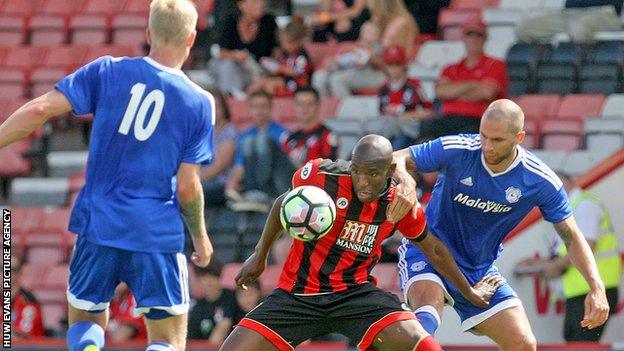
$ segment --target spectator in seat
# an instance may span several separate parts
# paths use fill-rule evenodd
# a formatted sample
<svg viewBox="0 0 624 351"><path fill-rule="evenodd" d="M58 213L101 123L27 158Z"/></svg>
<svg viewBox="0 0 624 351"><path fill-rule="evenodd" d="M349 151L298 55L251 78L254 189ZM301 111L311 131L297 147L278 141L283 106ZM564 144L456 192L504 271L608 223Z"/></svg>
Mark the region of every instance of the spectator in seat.
<svg viewBox="0 0 624 351"><path fill-rule="evenodd" d="M506 62L485 55L484 49L487 33L487 28L481 20L467 22L463 26L463 35L462 40L466 49L466 57L457 63L447 66L443 71L436 85L435 91L437 99L441 100L440 118L432 119L423 122L421 126L421 137L434 138L445 135L452 135L462 133L478 133L481 116L491 102L506 96L508 84Z"/></svg>
<svg viewBox="0 0 624 351"><path fill-rule="evenodd" d="M367 22L361 28L359 37L354 46L348 50L345 50L335 55L326 58L323 62L321 67L315 70L312 76L312 84L322 97L330 95L329 88L329 76L339 71L343 71L353 69L363 69L368 65L370 60L373 55L381 53L382 49L380 31L377 25L371 22Z"/></svg>
<svg viewBox="0 0 624 351"><path fill-rule="evenodd" d="M283 144L282 149L287 153L292 164L297 168L301 167L308 161L318 158L322 158L337 159L338 143L337 136L323 124L320 114L320 97L317 91L311 87L298 88L294 95L295 106L298 119L301 124L301 129L291 133Z"/></svg>
<svg viewBox="0 0 624 351"><path fill-rule="evenodd" d="M12 278L11 293L11 312L12 332L15 337L22 338L45 337L45 332L42 316L42 307L34 295L20 284L20 275L23 262L21 258L15 255L11 255L11 274Z"/></svg>
<svg viewBox="0 0 624 351"><path fill-rule="evenodd" d="M211 59L208 65L208 74L222 92L238 97L243 97L246 87L254 81L260 75L261 69L258 62L263 57L270 57L277 46L277 26L274 16L265 13L265 0L236 0L239 13L229 16L220 29L220 35L218 43L220 48L219 56Z"/></svg>
<svg viewBox="0 0 624 351"><path fill-rule="evenodd" d="M237 306L234 291L229 289L224 289L220 283L220 279L223 267L222 263L213 257L208 266L203 268L195 265L194 269L205 292L205 297L197 302L191 310L189 314L188 331L188 340L206 340L213 344L218 345L223 342L231 330L235 319Z"/></svg>
<svg viewBox="0 0 624 351"><path fill-rule="evenodd" d="M411 61L415 52L415 46L416 40L419 34L418 27L413 18L407 10L402 0L367 0L367 4L372 16L370 22L377 26L381 33L381 43L384 47L394 45L405 47L406 55ZM330 75L329 80L330 89L333 95L343 97L352 95L353 90L364 88L375 88L383 84L385 77L382 70L383 64L381 54L375 54L370 59L368 63L364 68L347 70L336 72Z"/></svg>
<svg viewBox="0 0 624 351"><path fill-rule="evenodd" d="M313 41L318 42L325 42L332 38L340 42L345 41L353 41L357 39L360 33L360 29L365 22L369 20L370 14L366 6L366 0L321 0L316 11L307 18L307 20L313 28Z"/></svg>
<svg viewBox="0 0 624 351"><path fill-rule="evenodd" d="M564 10L555 10L534 16L528 16L518 23L516 30L517 39L522 42L548 42L556 35L560 33L567 33L573 42L586 43L595 41L594 34L598 31L604 31L621 30L622 22L620 18L623 2L622 0L566 0Z"/></svg>
<svg viewBox="0 0 624 351"><path fill-rule="evenodd" d="M281 52L277 59L267 57L263 57L260 61L262 67L268 72L269 76L262 76L255 82L251 84L248 90L253 91L261 89L271 92L276 96L292 96L297 88L310 85L312 73L314 69L309 56L304 47L305 42L308 40L309 34L307 26L300 20L295 19L284 28L279 31L279 35Z"/></svg>
<svg viewBox="0 0 624 351"><path fill-rule="evenodd" d="M433 105L425 98L421 88L420 82L416 79L407 77L407 56L403 47L395 45L384 48L383 57L384 67L387 78L387 82L379 89L380 105L380 113L384 116L390 116L398 118L397 125L399 131L391 140L394 150L406 148L414 143L417 136L419 121L431 118Z"/></svg>
<svg viewBox="0 0 624 351"><path fill-rule="evenodd" d="M136 302L126 283L120 283L117 287L110 303L110 318L107 330L107 335L111 340L116 341L147 340L147 333L143 317L134 315L134 310L136 307Z"/></svg>
<svg viewBox="0 0 624 351"><path fill-rule="evenodd" d="M234 165L234 160L236 152L237 132L234 126L230 123L231 115L225 97L222 92L217 89L209 89L215 100L215 127L213 137L214 157L212 162L208 165L201 168L200 175L204 192L205 207L219 207L224 206L226 202L225 193L225 188L230 174Z"/></svg>
<svg viewBox="0 0 624 351"><path fill-rule="evenodd" d="M248 100L250 114L254 122L254 126L243 132L240 136L238 141L235 164L226 186L226 197L231 201L227 203L235 210L268 211L271 199L280 195L289 188L292 175L295 169L290 163L288 156L281 149L281 145L286 139L289 133L288 129L271 119L272 107L272 95L262 90L250 93Z"/></svg>

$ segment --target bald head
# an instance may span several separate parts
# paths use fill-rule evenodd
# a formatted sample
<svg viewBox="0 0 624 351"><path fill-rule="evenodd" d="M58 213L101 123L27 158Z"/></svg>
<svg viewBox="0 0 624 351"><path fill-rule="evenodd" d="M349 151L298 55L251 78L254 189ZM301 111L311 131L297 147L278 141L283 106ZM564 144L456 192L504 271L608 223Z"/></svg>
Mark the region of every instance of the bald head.
<svg viewBox="0 0 624 351"><path fill-rule="evenodd" d="M377 162L384 162L389 165L392 161L392 155L393 151L392 146L389 140L382 136L373 134L371 134L363 137L357 142L352 152L352 161L360 163Z"/></svg>
<svg viewBox="0 0 624 351"><path fill-rule="evenodd" d="M524 115L522 109L513 101L506 99L499 99L491 103L483 114L482 123L488 120L507 123L510 132L515 134L521 131L524 126Z"/></svg>

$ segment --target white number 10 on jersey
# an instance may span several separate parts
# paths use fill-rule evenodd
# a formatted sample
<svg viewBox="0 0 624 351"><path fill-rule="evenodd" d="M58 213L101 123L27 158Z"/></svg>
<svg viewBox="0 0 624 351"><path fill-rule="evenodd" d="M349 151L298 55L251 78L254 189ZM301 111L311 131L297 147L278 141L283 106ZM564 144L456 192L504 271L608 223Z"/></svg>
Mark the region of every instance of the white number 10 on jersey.
<svg viewBox="0 0 624 351"><path fill-rule="evenodd" d="M142 83L136 83L131 90L131 98L126 110L118 132L124 135L127 135L134 120L134 135L137 140L144 141L148 139L154 132L160 119L164 105L165 98L163 92L157 89L151 91L142 99L145 91L146 85ZM148 124L144 127L146 115L153 103L154 105Z"/></svg>

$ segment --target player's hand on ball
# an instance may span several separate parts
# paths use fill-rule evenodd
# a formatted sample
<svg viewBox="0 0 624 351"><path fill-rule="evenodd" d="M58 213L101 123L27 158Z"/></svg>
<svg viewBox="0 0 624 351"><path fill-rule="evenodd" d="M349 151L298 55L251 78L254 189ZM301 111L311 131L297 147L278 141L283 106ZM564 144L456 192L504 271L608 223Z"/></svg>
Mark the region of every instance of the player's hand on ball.
<svg viewBox="0 0 624 351"><path fill-rule="evenodd" d="M261 258L257 253L253 253L249 258L247 258L238 274L236 275L235 280L237 286L245 290L247 289L245 284L249 282L257 280L260 275L262 274L266 267L266 258Z"/></svg>
<svg viewBox="0 0 624 351"><path fill-rule="evenodd" d="M399 221L413 208L417 201L417 197L415 189L416 183L412 177L406 172L402 172L396 171L393 177L399 182L396 187L394 198L387 210L387 220L393 223L395 223Z"/></svg>
<svg viewBox="0 0 624 351"><path fill-rule="evenodd" d="M481 279L472 289L472 296L469 297L469 301L475 305L475 306L485 308L489 306L489 302L496 291L504 282L503 277L496 275L498 276L486 276Z"/></svg>
<svg viewBox="0 0 624 351"><path fill-rule="evenodd" d="M583 328L593 329L605 323L609 314L609 307L604 289L592 289L588 294L584 302L584 316L580 324Z"/></svg>
<svg viewBox="0 0 624 351"><path fill-rule="evenodd" d="M193 238L194 251L191 256L191 261L196 265L200 267L205 267L209 264L211 257L213 253L213 246L210 240L207 236L201 239L197 239Z"/></svg>

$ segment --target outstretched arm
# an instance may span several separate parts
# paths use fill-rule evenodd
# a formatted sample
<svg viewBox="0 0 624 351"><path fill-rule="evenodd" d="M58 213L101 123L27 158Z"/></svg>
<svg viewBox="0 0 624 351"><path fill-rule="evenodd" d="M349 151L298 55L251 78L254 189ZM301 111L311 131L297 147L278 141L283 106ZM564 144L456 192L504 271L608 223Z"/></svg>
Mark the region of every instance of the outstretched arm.
<svg viewBox="0 0 624 351"><path fill-rule="evenodd" d="M73 109L66 97L55 89L45 94L26 103L11 115L0 127L0 149L24 138L47 122L52 117L69 112Z"/></svg>
<svg viewBox="0 0 624 351"><path fill-rule="evenodd" d="M275 200L265 224L262 234L253 254L245 261L241 270L235 278L236 284L246 290L245 283L255 280L259 277L266 268L268 256L271 248L280 235L282 229L279 217L279 213L282 202L287 193L284 193Z"/></svg>
<svg viewBox="0 0 624 351"><path fill-rule="evenodd" d="M489 301L491 297L502 282L501 277L495 277L487 281L488 284L480 285L480 288L473 288L464 275L459 269L453 257L443 242L442 242L430 232L425 232L426 237L420 241L416 240L411 240L412 243L420 247L435 270L444 276L444 278L452 282L467 299L476 306L485 308L489 306Z"/></svg>
<svg viewBox="0 0 624 351"><path fill-rule="evenodd" d="M554 224L555 229L566 245L569 260L579 271L587 282L590 288L590 291L585 300L585 311L581 326L590 329L595 328L605 323L608 317L609 307L606 297L604 284L600 276L590 247L584 238L572 215L566 219L558 223Z"/></svg>

